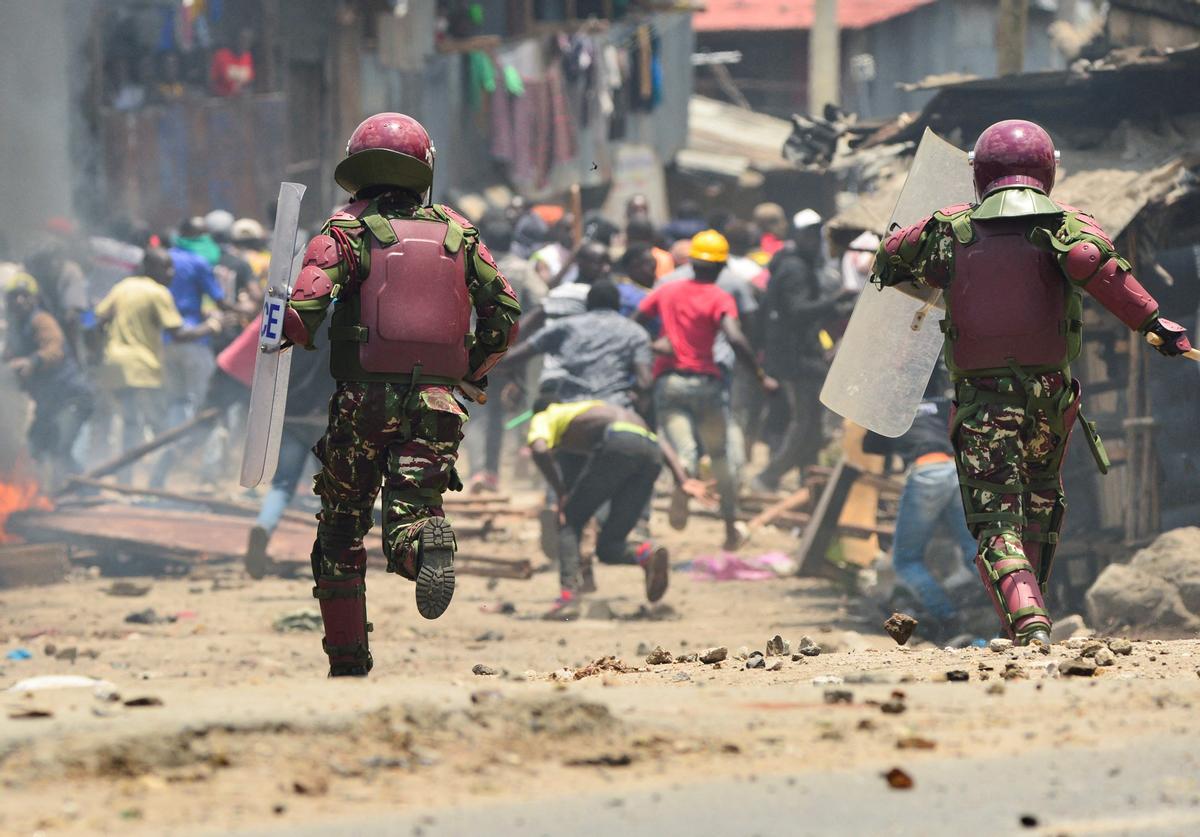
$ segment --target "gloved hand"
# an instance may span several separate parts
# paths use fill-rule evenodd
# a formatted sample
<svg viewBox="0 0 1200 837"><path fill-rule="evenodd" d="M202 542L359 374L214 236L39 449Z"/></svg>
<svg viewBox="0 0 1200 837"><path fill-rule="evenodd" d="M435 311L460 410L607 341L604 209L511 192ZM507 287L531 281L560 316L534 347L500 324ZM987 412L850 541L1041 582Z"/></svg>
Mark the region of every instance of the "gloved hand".
<svg viewBox="0 0 1200 837"><path fill-rule="evenodd" d="M1192 349L1186 329L1175 322L1161 318L1157 318L1142 330L1147 339L1157 351L1165 356L1179 356Z"/></svg>

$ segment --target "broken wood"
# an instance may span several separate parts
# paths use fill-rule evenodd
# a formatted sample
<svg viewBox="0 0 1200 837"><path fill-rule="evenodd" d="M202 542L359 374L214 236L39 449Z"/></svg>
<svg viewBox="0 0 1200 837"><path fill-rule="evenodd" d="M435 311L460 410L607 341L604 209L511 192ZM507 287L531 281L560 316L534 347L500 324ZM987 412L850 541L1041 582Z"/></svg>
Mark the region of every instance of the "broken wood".
<svg viewBox="0 0 1200 837"><path fill-rule="evenodd" d="M811 501L812 491L807 487L803 487L781 500L768 507L749 521L748 526L751 531L772 522L785 513L801 506L807 505Z"/></svg>
<svg viewBox="0 0 1200 837"><path fill-rule="evenodd" d="M843 458L833 470L813 512L810 525L805 528L796 556L798 574L802 574L806 561L814 554L821 558L826 554L833 540L838 535L838 519L852 488L861 472Z"/></svg>
<svg viewBox="0 0 1200 837"><path fill-rule="evenodd" d="M210 408L203 411L188 421L171 429L148 441L124 452L81 475L85 479L95 479L106 476L187 435L198 428L216 419L221 412L216 408ZM55 494L59 497L72 490L72 484L68 483Z"/></svg>
<svg viewBox="0 0 1200 837"><path fill-rule="evenodd" d="M252 504L199 495L186 494L159 489L141 488L84 477L73 477L67 481L78 486L92 488L126 496L144 496L176 502L205 506L213 511L252 516L257 516L259 508ZM313 524L315 520L314 515L286 508L283 513L283 518L303 523Z"/></svg>

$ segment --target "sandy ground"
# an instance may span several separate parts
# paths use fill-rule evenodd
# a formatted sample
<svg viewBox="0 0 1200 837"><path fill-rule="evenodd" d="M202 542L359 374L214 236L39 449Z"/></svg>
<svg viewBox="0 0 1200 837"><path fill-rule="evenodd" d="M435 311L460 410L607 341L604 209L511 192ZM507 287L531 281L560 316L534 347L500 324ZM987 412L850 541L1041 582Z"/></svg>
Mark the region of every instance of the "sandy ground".
<svg viewBox="0 0 1200 837"><path fill-rule="evenodd" d="M1139 640L1092 676L1065 676L1059 671L1084 650L1081 639L1049 650L941 650L919 640L900 649L881 631L882 618L818 579L711 584L677 572L662 609L644 610L638 569L600 567L594 617L563 624L538 619L556 590L549 573L525 582L463 578L449 613L434 623L417 617L410 583L375 570L367 577L376 669L368 680L326 680L319 632L280 633L271 626L282 615L315 607L307 580L251 581L234 568L207 568L180 580L130 579L152 587L140 598L111 595L113 579L84 578L60 585L0 592L0 653L27 648L31 660L0 660L0 689L36 675L75 674L107 680L114 688L0 693L0 833L321 833L528 834L649 834L940 833L969 828L978 833L1198 833L1200 770L1188 757L1198 736L1194 703L1200 702L1200 640ZM777 633L796 647L806 635L822 648L819 656L767 656L764 668L747 670L738 649L759 650ZM717 667L696 661L648 666L645 649L658 645L678 656L724 645L730 657ZM681 560L718 535L715 525L701 521L671 542ZM509 554L534 553L535 532L521 530L499 546ZM147 609L179 618L171 624L129 625L126 614ZM625 663L579 679L574 672L610 654ZM699 816L705 798L721 799L721 816ZM795 809L816 804L826 815L798 821ZM1123 770L1138 777L1137 792L1121 793ZM1023 777L1040 790L1026 800L1018 793ZM471 673L478 663L496 669L494 676ZM938 810L937 828L924 820L926 810Z"/></svg>

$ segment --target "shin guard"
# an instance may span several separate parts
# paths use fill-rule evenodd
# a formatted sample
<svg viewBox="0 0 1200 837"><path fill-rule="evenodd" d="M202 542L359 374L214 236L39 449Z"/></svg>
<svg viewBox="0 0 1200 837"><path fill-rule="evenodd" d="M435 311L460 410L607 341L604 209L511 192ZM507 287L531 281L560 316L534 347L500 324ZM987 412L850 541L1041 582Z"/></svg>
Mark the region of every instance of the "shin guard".
<svg viewBox="0 0 1200 837"><path fill-rule="evenodd" d="M318 600L325 631L322 646L329 659L331 676L364 676L371 670L373 663L369 650L368 634L372 629L366 618L365 582L366 550L362 546L350 554L353 563L339 563L335 574L318 573L312 595Z"/></svg>
<svg viewBox="0 0 1200 837"><path fill-rule="evenodd" d="M1033 567L1023 554L1016 533L1004 532L985 539L976 558L976 565L1005 631L1015 643L1020 644L1036 631L1049 631L1051 624L1038 580Z"/></svg>

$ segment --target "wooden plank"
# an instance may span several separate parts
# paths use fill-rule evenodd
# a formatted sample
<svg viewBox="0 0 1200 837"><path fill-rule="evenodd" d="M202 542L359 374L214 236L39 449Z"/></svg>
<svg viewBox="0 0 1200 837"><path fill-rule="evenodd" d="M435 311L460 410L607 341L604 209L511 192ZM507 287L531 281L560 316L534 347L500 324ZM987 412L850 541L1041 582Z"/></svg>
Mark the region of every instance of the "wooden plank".
<svg viewBox="0 0 1200 837"><path fill-rule="evenodd" d="M846 497L838 519L839 526L848 527L847 531L863 531L865 535L842 534L842 555L847 562L862 567L869 566L874 560L879 551L878 539L870 530L876 525L880 490L876 483L862 478L868 474L882 477L884 466L884 457L865 453L863 446L867 430L847 420L844 424L842 443L846 462L858 469L859 475Z"/></svg>
<svg viewBox="0 0 1200 837"><path fill-rule="evenodd" d="M797 565L797 574L802 574L807 561L814 555L819 559L824 557L837 534L838 526L837 522L850 491L861 471L843 458L834 469L818 501L809 526L805 528L801 543L796 555Z"/></svg>
<svg viewBox="0 0 1200 837"><path fill-rule="evenodd" d="M748 526L751 531L773 522L782 515L792 510L811 502L812 492L808 487L804 487L765 509L748 522Z"/></svg>

